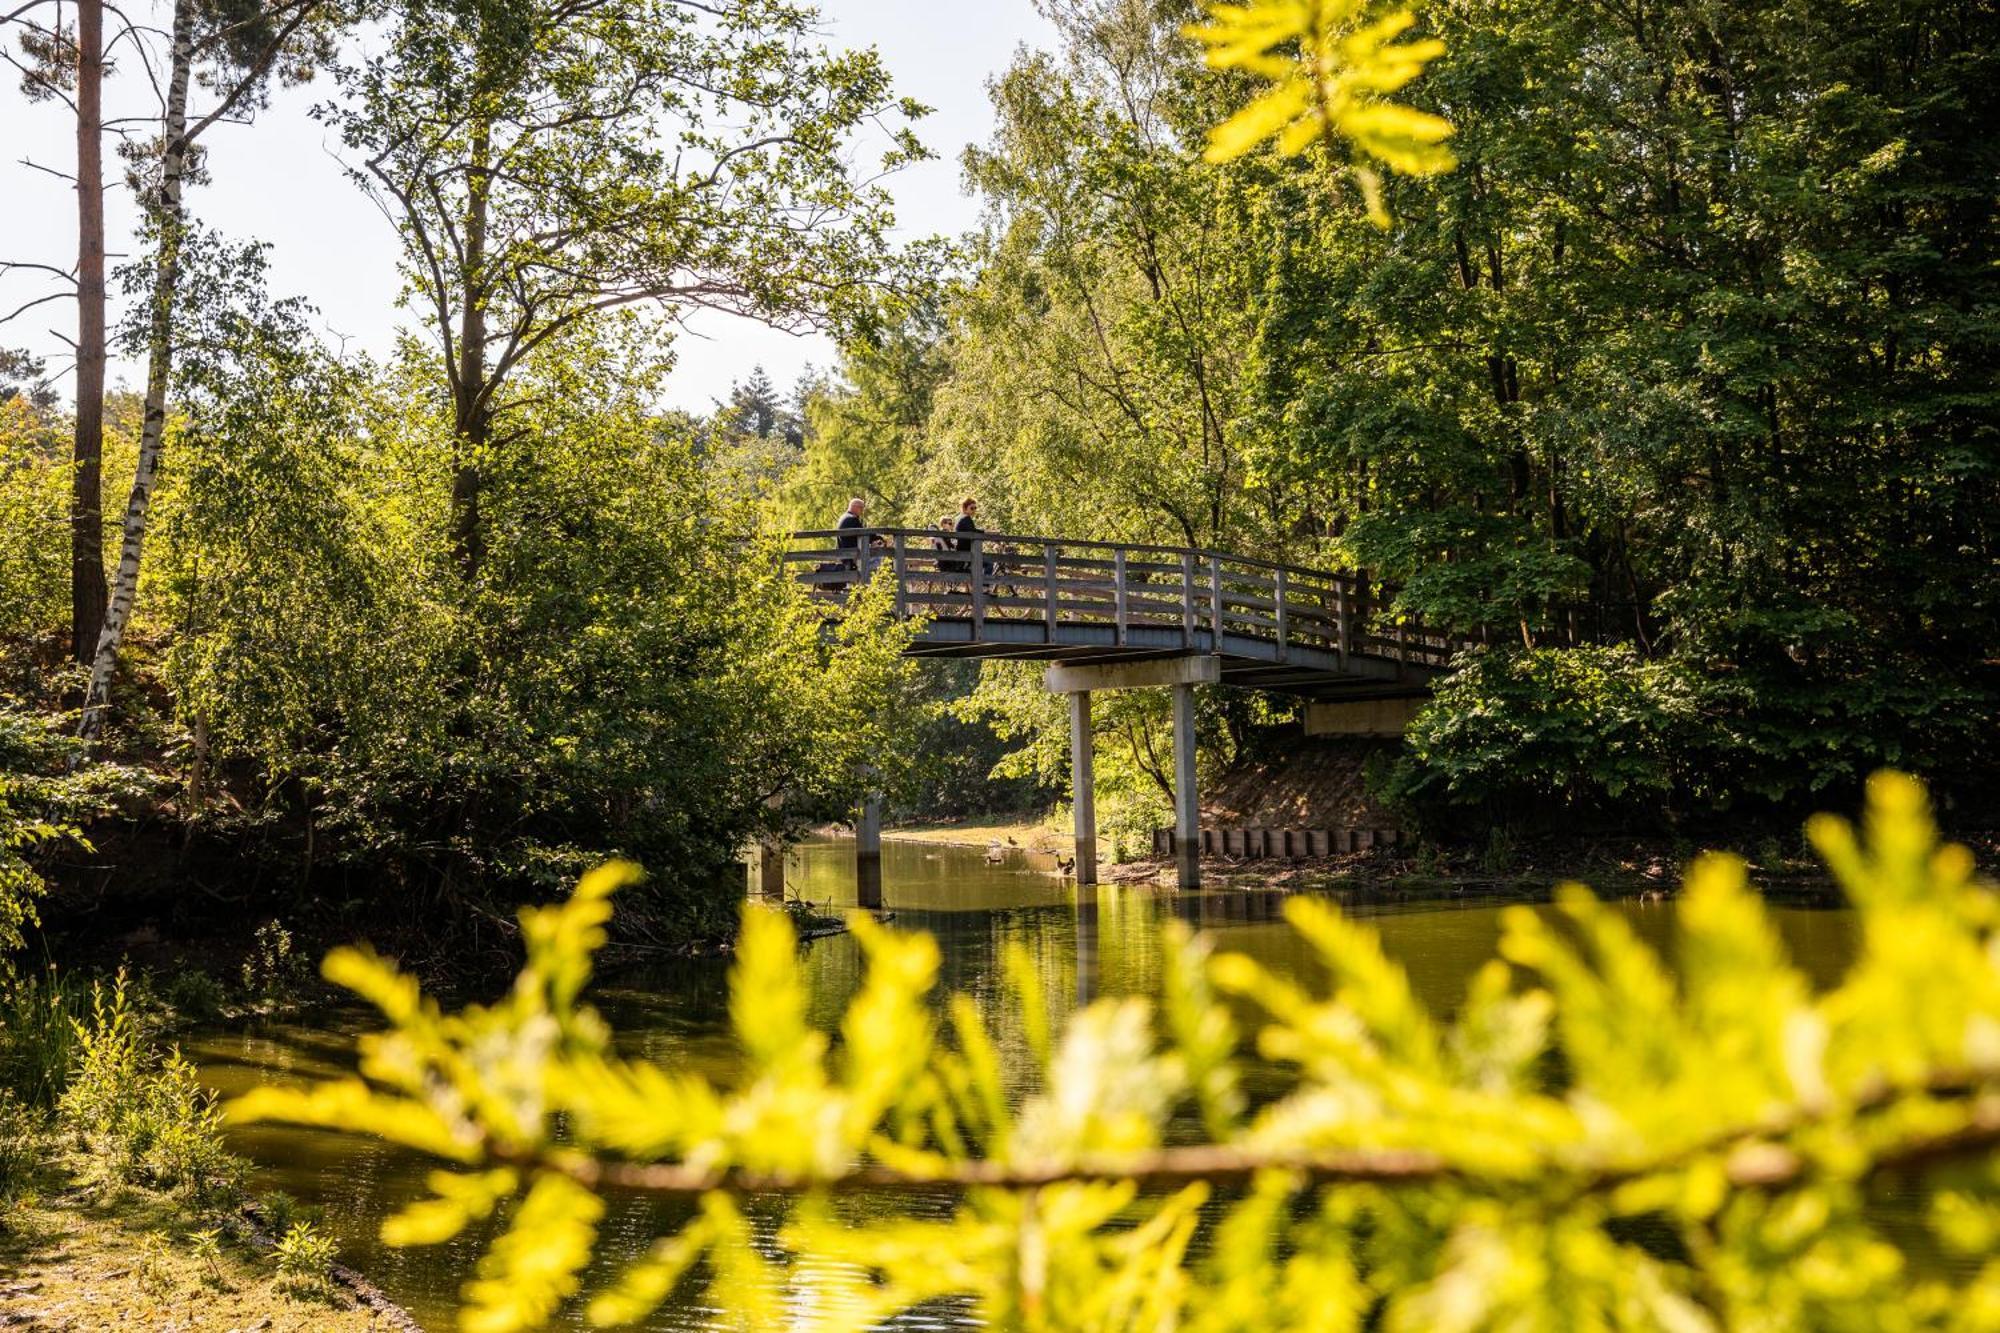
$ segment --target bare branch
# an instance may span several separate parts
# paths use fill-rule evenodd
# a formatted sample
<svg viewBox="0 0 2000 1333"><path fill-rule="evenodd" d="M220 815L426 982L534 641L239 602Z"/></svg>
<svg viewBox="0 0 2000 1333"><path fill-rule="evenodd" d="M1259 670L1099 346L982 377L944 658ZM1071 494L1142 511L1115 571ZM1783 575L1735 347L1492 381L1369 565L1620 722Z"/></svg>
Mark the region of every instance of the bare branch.
<svg viewBox="0 0 2000 1333"><path fill-rule="evenodd" d="M77 294L73 291L51 293L29 301L4 316L0 316L0 325L4 325L35 307L54 301L75 299Z"/></svg>

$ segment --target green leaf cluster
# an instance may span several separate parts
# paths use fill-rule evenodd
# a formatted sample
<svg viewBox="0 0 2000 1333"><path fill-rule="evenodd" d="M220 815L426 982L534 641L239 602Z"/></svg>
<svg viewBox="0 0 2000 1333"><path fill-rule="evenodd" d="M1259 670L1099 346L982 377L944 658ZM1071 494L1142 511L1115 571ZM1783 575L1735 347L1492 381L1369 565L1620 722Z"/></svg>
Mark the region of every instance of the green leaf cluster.
<svg viewBox="0 0 2000 1333"><path fill-rule="evenodd" d="M1445 53L1445 43L1435 38L1406 42L1397 40L1417 22L1409 9L1380 10L1360 0L1255 0L1245 4L1210 3L1210 23L1186 28L1186 34L1206 45L1206 64L1217 70L1241 69L1276 85L1210 131L1205 157L1212 162L1228 162L1273 137L1280 153L1291 156L1324 139L1349 141L1370 217L1381 228L1391 221L1382 199L1381 177L1367 162L1376 160L1402 173L1419 176L1451 171L1457 160L1442 144L1453 130L1446 118L1386 99L1422 74L1426 64Z"/></svg>
<svg viewBox="0 0 2000 1333"><path fill-rule="evenodd" d="M1678 901L1672 967L1580 886L1562 889L1552 912L1510 908L1499 950L1449 1017L1426 1011L1371 929L1310 898L1292 899L1285 913L1316 959L1316 979L1284 977L1169 926L1160 994L1099 999L1053 1029L1033 961L1007 959L1022 1059L962 996L939 997L936 943L855 917L867 975L833 1033L811 1026L795 941L781 913L748 909L729 992L742 1067L724 1084L618 1053L603 1022L579 998L626 865L593 870L564 904L521 914L529 958L514 988L496 1004L446 1014L390 965L361 951L337 951L326 971L377 1006L389 1028L363 1040L361 1077L303 1088L262 1088L231 1104L231 1115L372 1133L447 1160L433 1193L384 1226L392 1243L434 1243L497 1211L507 1220L464 1289L468 1329L536 1328L574 1299L597 1325L627 1324L705 1274L705 1300L735 1326L858 1329L930 1299L967 1298L995 1326L1039 1329L1988 1328L2000 1301L2000 900L1962 847L1939 845L1918 782L1889 772L1874 778L1863 828L1821 817L1809 832L1862 918L1861 952L1837 987L1818 994L1788 960L1740 860L1714 855L1695 866ZM699 1194L694 1217L620 1272L590 1273L604 1190ZM1886 1229L1874 1200L1890 1179L1910 1181L1925 1210L1920 1234ZM773 1240L751 1228L747 1195L792 1198ZM1247 1044L1285 1072L1276 1086L1247 1090L1237 1062ZM854 1216L840 1199L857 1188L911 1204Z"/></svg>

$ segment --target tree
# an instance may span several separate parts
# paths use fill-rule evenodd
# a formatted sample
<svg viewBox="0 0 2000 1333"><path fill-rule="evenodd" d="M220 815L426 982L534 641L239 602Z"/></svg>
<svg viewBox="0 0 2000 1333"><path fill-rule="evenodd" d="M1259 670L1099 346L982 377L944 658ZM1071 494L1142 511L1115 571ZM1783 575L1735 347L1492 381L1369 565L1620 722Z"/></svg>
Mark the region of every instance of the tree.
<svg viewBox="0 0 2000 1333"><path fill-rule="evenodd" d="M74 121L77 254L74 270L66 271L47 265L8 261L0 271L23 268L51 273L67 288L16 307L9 320L46 301L70 297L77 301L77 333L72 343L77 403L73 419L69 514L70 552L70 652L75 662L87 662L104 614L107 594L103 563L102 503L103 401L107 357L103 161L103 85L107 67L103 0L77 0L73 28L63 24L59 6L54 24L42 24L36 13L56 0L32 0L6 14L4 21L22 28L21 60L8 53L5 59L22 73L22 90L32 100L60 100L70 108Z"/></svg>
<svg viewBox="0 0 2000 1333"><path fill-rule="evenodd" d="M828 526L854 495L870 500L872 521L888 525L926 527L956 508L926 473L934 453L929 428L936 390L949 368L938 301L929 297L888 304L862 328L841 341L838 374L814 384L804 396L802 454L781 481L776 501L784 523L797 530Z"/></svg>
<svg viewBox="0 0 2000 1333"><path fill-rule="evenodd" d="M256 104L275 65L283 76L296 82L311 76L310 57L328 55L330 35L323 21L331 0L277 0L268 8L241 0L176 0L169 44L169 78L162 110L157 162L141 162L140 189L148 236L154 251L146 292L144 333L129 340L146 352L147 372L140 450L123 521L120 559L95 643L80 725L84 736L95 735L101 724L122 643L136 601L149 509L164 447L168 395L176 346L176 305L186 227L182 190L202 134L241 105ZM200 62L219 97L216 106L190 124L187 99Z"/></svg>
<svg viewBox="0 0 2000 1333"><path fill-rule="evenodd" d="M353 173L396 221L405 240L410 297L424 312L449 391L459 452L452 478L454 548L467 579L477 575L486 545L479 498L498 451L521 441L505 419L521 402L509 386L516 371L542 344L604 311L646 304L673 313L704 306L798 327L838 321L894 276L884 240L889 201L877 182L852 170L846 148L857 129L897 110L914 117L923 108L891 99L887 77L874 53L831 54L814 46L814 11L782 0L734 0L721 6L662 0L616 7L591 0L426 0L390 15L385 50L341 75L350 100L329 114L361 160ZM921 151L906 130L896 132L882 159L885 170Z"/></svg>

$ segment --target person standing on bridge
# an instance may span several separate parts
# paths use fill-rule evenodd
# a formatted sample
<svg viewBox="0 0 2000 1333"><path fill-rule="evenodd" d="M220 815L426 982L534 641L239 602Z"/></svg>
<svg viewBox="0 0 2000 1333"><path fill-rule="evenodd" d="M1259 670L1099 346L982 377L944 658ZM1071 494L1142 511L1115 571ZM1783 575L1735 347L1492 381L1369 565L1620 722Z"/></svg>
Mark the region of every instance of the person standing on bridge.
<svg viewBox="0 0 2000 1333"><path fill-rule="evenodd" d="M864 516L867 501L861 497L853 497L835 526L840 534L836 540L836 548L850 554L833 563L833 568L844 569L859 575L862 538L858 532L865 527ZM833 585L836 593L844 593L850 584L845 582Z"/></svg>
<svg viewBox="0 0 2000 1333"><path fill-rule="evenodd" d="M970 534L979 534L983 531L976 522L977 500L968 496L961 504L959 516L953 528L958 535L955 544L960 553L972 553L976 544ZM979 562L978 574L983 581L988 571L986 560L982 558ZM972 569L972 561L959 562L958 568L969 573Z"/></svg>

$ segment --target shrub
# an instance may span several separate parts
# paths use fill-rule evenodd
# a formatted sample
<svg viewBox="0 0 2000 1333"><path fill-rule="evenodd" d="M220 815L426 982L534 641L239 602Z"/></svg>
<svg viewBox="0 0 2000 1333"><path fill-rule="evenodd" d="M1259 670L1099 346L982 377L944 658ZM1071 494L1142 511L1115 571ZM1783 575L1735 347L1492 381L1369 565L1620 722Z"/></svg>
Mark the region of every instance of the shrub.
<svg viewBox="0 0 2000 1333"><path fill-rule="evenodd" d="M1425 826L1436 826L1465 811L1498 820L1618 812L1649 806L1656 810L1673 794L1697 721L1697 693L1679 666L1642 660L1630 647L1477 651L1464 655L1408 730L1405 753L1391 768L1379 794Z"/></svg>
<svg viewBox="0 0 2000 1333"><path fill-rule="evenodd" d="M193 1066L174 1048L161 1058L149 1049L143 1029L131 1006L125 973L120 972L109 989L94 984L90 1018L76 1024L79 1053L75 1073L59 1104L59 1121L91 1155L96 1170L109 1179L184 1191L207 1203L231 1198L240 1184L241 1163L224 1150L221 1116L213 1093L201 1085Z"/></svg>
<svg viewBox="0 0 2000 1333"><path fill-rule="evenodd" d="M227 1004L227 994L221 982L200 968L189 967L175 972L160 985L158 997L180 1020L197 1023L213 1021L221 1016Z"/></svg>
<svg viewBox="0 0 2000 1333"><path fill-rule="evenodd" d="M81 986L51 968L40 974L0 979L0 1089L9 1089L28 1105L45 1110L52 1109L61 1096L79 1057L77 1020L87 1011L86 993Z"/></svg>
<svg viewBox="0 0 2000 1333"><path fill-rule="evenodd" d="M59 1105L61 1123L86 1145L93 1138L114 1134L124 1111L135 1097L142 1073L142 1041L139 1020L131 1004L126 973L121 969L109 987L93 981L88 1018L75 1020L76 1062Z"/></svg>
<svg viewBox="0 0 2000 1333"><path fill-rule="evenodd" d="M301 1221L292 1224L279 1239L274 1254L281 1286L294 1294L324 1297L331 1294L332 1287L332 1266L337 1255L337 1244L332 1238L319 1234L310 1222Z"/></svg>
<svg viewBox="0 0 2000 1333"><path fill-rule="evenodd" d="M293 1002L307 977L307 960L295 951L292 934L274 918L257 929L251 949L240 967L240 978L245 999L257 1008L271 1009Z"/></svg>
<svg viewBox="0 0 2000 1333"><path fill-rule="evenodd" d="M36 922L35 901L46 890L37 862L50 851L65 844L90 849L80 827L110 809L114 800L144 791L149 780L134 770L115 764L90 762L86 748L65 730L75 719L61 714L39 714L10 697L0 695L0 975L12 968L7 955L23 945L23 931Z"/></svg>

